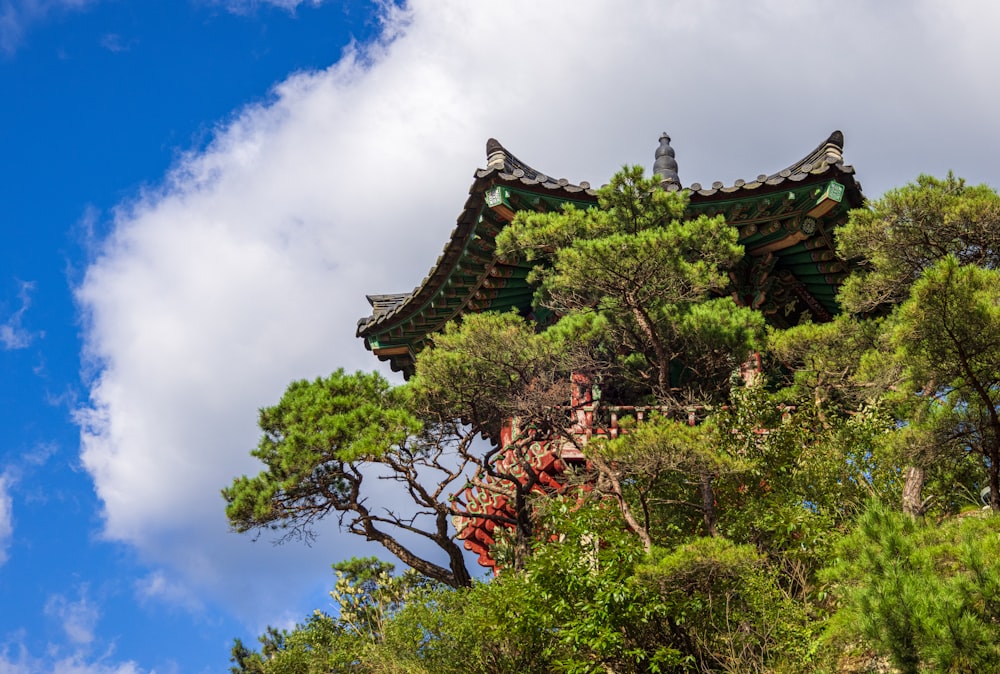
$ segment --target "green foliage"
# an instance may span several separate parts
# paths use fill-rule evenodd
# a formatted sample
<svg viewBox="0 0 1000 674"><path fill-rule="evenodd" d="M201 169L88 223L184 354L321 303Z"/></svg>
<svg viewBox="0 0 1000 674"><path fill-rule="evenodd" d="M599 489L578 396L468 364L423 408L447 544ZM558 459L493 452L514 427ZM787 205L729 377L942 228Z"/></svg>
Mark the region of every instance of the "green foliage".
<svg viewBox="0 0 1000 674"><path fill-rule="evenodd" d="M548 628L547 614L538 612L539 607L532 600L534 588L520 574L507 574L486 583L479 583L468 589L442 591L421 602L410 602L390 627L387 640L395 653L407 653L414 671L425 671L437 674L504 674L508 672L523 672L527 674L546 674L553 671L553 635Z"/></svg>
<svg viewBox="0 0 1000 674"><path fill-rule="evenodd" d="M443 332L434 337L434 346L421 352L417 359L417 375L413 384L437 411L443 415L465 420L484 432L495 435L503 422L518 414L536 415L541 410L563 401L569 371L566 353L559 348L560 342L536 332L528 321L512 313L468 314L461 323L449 323Z"/></svg>
<svg viewBox="0 0 1000 674"><path fill-rule="evenodd" d="M259 653L251 652L237 639L233 648L234 674L318 674L332 671L383 674L426 671L406 651L415 644L408 643L398 652L387 642L389 630L398 635L399 627L393 623L404 606L443 593L442 586L429 582L411 570L399 575L393 575L394 566L374 558L356 558L332 565L338 579L331 594L335 611L331 614L318 610L305 622L288 631L279 631L271 628L259 638L263 648Z"/></svg>
<svg viewBox="0 0 1000 674"><path fill-rule="evenodd" d="M686 419L680 421L654 414L651 419L628 428L628 432L609 442L593 442L587 448L588 457L604 459L605 465L613 466L621 486L622 495L632 505L642 529L650 534L651 543L663 546L685 540L694 532L705 533L705 515L700 498L701 476L710 475L715 478L746 468L734 455L719 451L720 430L710 415L702 424L691 426ZM600 493L603 485L597 484Z"/></svg>
<svg viewBox="0 0 1000 674"><path fill-rule="evenodd" d="M995 390L1000 381L1000 271L961 264L955 256L947 256L928 270L914 285L909 299L901 305L895 315L893 341L899 351L898 357L907 365L906 376L912 382L935 381L943 388L962 392L967 399L976 397L981 391L985 393L984 403L995 406L1000 396Z"/></svg>
<svg viewBox="0 0 1000 674"><path fill-rule="evenodd" d="M738 306L729 298L711 298L729 284L726 270L742 258L743 250L737 243L738 233L720 218L699 217L681 221L687 200L683 194L662 191L657 178L645 178L640 167L626 167L598 192L598 206L584 211L569 206L562 213L521 213L497 237L498 255L538 262L529 278L538 284L537 300L580 329L578 312L600 315L600 335L590 332L611 347L599 350L605 361L588 364L577 371L611 371L640 382L662 399L679 397L673 386L684 385L694 397L724 398L729 375L758 341L764 328L761 315Z"/></svg>
<svg viewBox="0 0 1000 674"><path fill-rule="evenodd" d="M717 441L718 450L729 457L733 470L720 474L716 490L719 515L719 531L735 542L750 544L766 557L782 588L812 610L820 600L816 575L829 555L829 544L839 528L852 520L871 496L878 494L891 499L899 490L898 467L885 443L895 427L893 419L878 407L865 407L855 414L828 415L824 424L811 405L798 410L784 406L785 392L772 393L758 383L734 390L732 404L714 419L720 431Z"/></svg>
<svg viewBox="0 0 1000 674"><path fill-rule="evenodd" d="M408 606L399 617L403 622L416 621L420 627L412 632L429 635L419 649L419 660L432 672L511 672L631 673L648 672L764 672L790 662L792 671L809 659L812 637L806 612L782 591L773 568L753 547L736 545L723 539L697 539L671 550L657 549L647 558L635 538L626 531L616 510L601 502L583 503L562 500L549 503L543 517L545 529L558 537L537 549L522 572L506 572L490 583L436 597L434 602Z"/></svg>
<svg viewBox="0 0 1000 674"><path fill-rule="evenodd" d="M880 444L880 458L906 467L903 500L908 513L955 512L985 481L974 476L971 455L983 457L994 509L1000 509L1000 387L1000 341L996 337L1000 322L996 299L1000 294L997 267L1000 262L1000 197L989 186L970 187L950 174L944 181L921 175L917 182L892 191L866 209L854 210L846 226L837 231L841 255L860 258L860 269L848 279L837 298L850 312L882 314L881 320L844 315L825 326L804 325L771 336L773 352L791 371L792 384L783 393L798 406L810 399L824 428L837 424L832 414L852 414L873 404L888 412L898 423Z"/></svg>
<svg viewBox="0 0 1000 674"><path fill-rule="evenodd" d="M558 538L537 549L523 572L505 573L490 583L434 597L434 602L408 606L399 617L413 632L428 636L418 650L420 663L433 672L511 672L632 673L645 672L771 671L784 659L800 665L808 656L810 637L803 612L784 596L765 560L751 546L737 546L721 539L698 539L673 551L657 549L648 560L634 538L625 532L616 511L601 503L581 504L561 500L550 504L543 518L548 531L559 532Z"/></svg>
<svg viewBox="0 0 1000 674"><path fill-rule="evenodd" d="M371 642L380 641L391 618L404 606L407 599L416 592L436 588L435 584L411 569L399 575L394 575L394 565L371 558L355 558L332 565L337 579L330 594L337 608L338 623L344 631L358 635Z"/></svg>
<svg viewBox="0 0 1000 674"><path fill-rule="evenodd" d="M392 387L380 375L360 373L349 375L338 369L329 378L291 383L278 405L260 410L259 424L263 434L253 455L264 463L265 469L255 477L241 476L222 492L230 525L238 532L266 529L284 530L286 537L311 537L313 523L333 512L339 513L341 527L378 543L421 574L457 587L472 582L459 545L448 534L448 519L453 513L445 495L447 488L462 479L466 466L475 459L464 450L472 439L452 421L428 412L410 386ZM404 486L400 491L413 501L417 515L385 508L374 512L369 508L363 481L374 474L374 480L383 475ZM415 534L434 543L448 557L447 568L411 550L396 536L401 532Z"/></svg>
<svg viewBox="0 0 1000 674"><path fill-rule="evenodd" d="M788 386L784 393L790 403L812 403L820 414L829 411L834 414L854 409L872 395L874 377L862 377L859 372L866 354L878 352L883 349L881 342L881 320L860 320L842 313L829 323L804 323L785 330L771 330L767 344L770 353L784 368Z"/></svg>
<svg viewBox="0 0 1000 674"><path fill-rule="evenodd" d="M538 267L535 274L546 293L561 297L575 292L599 302L606 295L616 298L632 292L637 293L636 301L649 305L658 302L657 292L673 298L699 298L708 290L724 287L728 282L719 267L736 262L742 255L742 248L736 244L737 234L719 219L699 218L681 221L687 199L682 194L662 191L657 178L644 178L641 167L630 167L619 172L598 193L598 207L582 211L571 207L558 214L523 213L497 237L498 255L522 254L528 260L547 260L552 268ZM575 308L579 303L575 301L565 309Z"/></svg>
<svg viewBox="0 0 1000 674"><path fill-rule="evenodd" d="M378 458L421 430L421 422L401 405L400 395L380 375L360 373L349 375L338 369L329 378L291 383L278 405L260 410L259 424L263 434L253 455L264 463L266 469L255 477L240 477L222 493L227 503L226 513L233 528L241 532L263 527L282 528L307 526L333 508L336 503L350 498L352 461Z"/></svg>
<svg viewBox="0 0 1000 674"><path fill-rule="evenodd" d="M874 502L860 518L854 531L837 545L838 560L826 574L843 603L831 630L831 637L843 639L861 638L874 650L886 654L903 674L922 672L966 672L993 671L1000 656L1000 521L996 516L975 516L948 520L939 526L910 518Z"/></svg>
<svg viewBox="0 0 1000 674"><path fill-rule="evenodd" d="M910 392L920 392L926 402L917 427L940 444L953 447L952 452L968 449L985 457L991 489L991 503L995 510L1000 509L1000 483L997 472L1000 455L1000 309L996 302L1000 294L1000 271L961 264L956 257L949 255L928 269L913 286L910 297L893 314L891 340L896 349L896 357L904 366L904 385Z"/></svg>
<svg viewBox="0 0 1000 674"><path fill-rule="evenodd" d="M246 647L241 639L236 638L232 647L230 661L234 664L230 669L231 674L262 674L264 671L264 663L261 654Z"/></svg>
<svg viewBox="0 0 1000 674"><path fill-rule="evenodd" d="M924 272L947 255L955 255L961 264L1000 268L1000 199L995 190L985 185L970 187L950 173L944 180L922 175L915 182L888 192L880 199L870 203L867 208L853 211L846 226L838 230L838 250L843 257L862 259L863 271L849 278L838 298L850 312L867 312L901 303L908 297L910 285Z"/></svg>
<svg viewBox="0 0 1000 674"><path fill-rule="evenodd" d="M626 532L619 512L610 503L597 501L578 505L569 499L551 503L544 517L545 529L559 538L538 550L528 565L522 581L528 583L536 613L545 615L545 626L553 634L554 670L575 673L612 671L621 672L644 671L645 667L663 660L667 653L660 650L658 626L645 620L647 607L639 588L628 583L636 564L643 558L638 539Z"/></svg>
<svg viewBox="0 0 1000 674"><path fill-rule="evenodd" d="M656 610L666 622L674 649L685 655L692 671L755 672L774 671L783 661L801 669L810 660L811 638L808 615L801 604L795 602L781 589L775 571L753 546L736 544L721 538L702 538L669 550L657 550L649 563L637 568L636 584L654 592Z"/></svg>

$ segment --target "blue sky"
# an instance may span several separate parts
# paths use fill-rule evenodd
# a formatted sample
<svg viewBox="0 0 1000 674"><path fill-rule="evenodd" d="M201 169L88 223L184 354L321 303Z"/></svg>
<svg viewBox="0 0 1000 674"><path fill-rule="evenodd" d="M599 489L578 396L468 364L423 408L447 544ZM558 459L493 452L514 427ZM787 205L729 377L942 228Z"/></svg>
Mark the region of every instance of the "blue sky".
<svg viewBox="0 0 1000 674"><path fill-rule="evenodd" d="M671 133L683 183L733 181L779 170L799 159L839 127L848 139L845 153L870 197L925 173L955 172L973 182L1000 183L994 161L1000 151L998 11L990 2L818 2L696 3L644 0L629 4L581 1L472 3L462 0L416 0L404 5L348 1L252 1L0 0L0 420L7 432L0 444L0 673L225 672L233 636L251 640L268 623L286 626L329 602L330 561L377 551L327 525L312 548L250 540L227 532L219 490L240 474L255 470L256 408L275 402L290 379L379 366L354 336L355 321L368 311L364 293L402 292L418 284L442 250L490 136L548 175L600 184L625 162L651 166L660 131ZM372 501L393 503L389 486Z"/></svg>

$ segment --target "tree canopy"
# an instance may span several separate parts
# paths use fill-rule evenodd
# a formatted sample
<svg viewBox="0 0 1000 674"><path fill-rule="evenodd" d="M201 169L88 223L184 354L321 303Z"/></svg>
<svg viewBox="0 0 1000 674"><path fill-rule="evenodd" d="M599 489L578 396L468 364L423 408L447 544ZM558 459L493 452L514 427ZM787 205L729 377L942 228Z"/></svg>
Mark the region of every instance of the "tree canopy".
<svg viewBox="0 0 1000 674"><path fill-rule="evenodd" d="M588 318L592 327L600 329L598 353L605 356L593 364L600 372L629 378L650 391L660 402L690 400L723 400L731 371L758 343L764 324L759 313L737 306L731 298L719 296L729 283L726 271L743 257L743 248L737 242L737 232L720 217L683 218L686 196L661 189L656 178L644 178L640 167L630 167L615 175L607 186L598 191L598 207L582 210L567 206L562 212L545 214L522 212L496 237L499 256L520 256L537 263L530 279L538 283L537 301L571 324Z"/></svg>
<svg viewBox="0 0 1000 674"><path fill-rule="evenodd" d="M997 658L1000 471L1000 197L989 187L923 176L859 210L836 233L840 253L854 270L837 297L845 311L828 323L769 329L759 313L730 299L727 270L744 255L734 229L718 218L686 218L684 193L667 193L638 169L625 169L599 191L597 208L521 215L497 237L498 255L532 262L537 304L551 310L556 320L541 326L516 313L469 315L450 325L417 357L415 377L396 387L375 374L336 372L327 379L293 383L277 406L261 410L260 475L239 478L223 492L231 525L239 532L276 529L280 536L310 536L317 520L332 514L349 531L379 543L410 568L401 575L375 558L335 564L334 612L318 612L293 629L263 634L259 652L236 642L233 672L882 672L988 672ZM487 485L512 508L486 518L500 556L513 541L513 556L494 579L474 579L449 521L466 507L459 492ZM583 455L587 467L564 476L574 490L541 485L530 455L541 437ZM616 414L617 432L582 437L572 431L580 391ZM393 480L412 507L369 502L368 484L378 478ZM741 367L756 352L764 368Z"/></svg>
<svg viewBox="0 0 1000 674"><path fill-rule="evenodd" d="M266 529L282 531L284 537L313 537L315 522L334 512L344 529L378 543L409 566L428 577L453 586L467 585L472 581L460 547L449 532L449 517L455 513L446 500L447 490L460 481L473 458L467 449L473 437L457 424L422 415L406 387L393 388L379 374L349 374L339 370L326 379L293 382L277 405L260 410L259 424L263 433L254 455L266 466L256 477L241 476L222 492L231 526L238 532ZM370 507L364 484L383 477L398 482L413 506L401 511L388 507ZM447 557L446 567L415 552L404 540L405 534L434 543Z"/></svg>

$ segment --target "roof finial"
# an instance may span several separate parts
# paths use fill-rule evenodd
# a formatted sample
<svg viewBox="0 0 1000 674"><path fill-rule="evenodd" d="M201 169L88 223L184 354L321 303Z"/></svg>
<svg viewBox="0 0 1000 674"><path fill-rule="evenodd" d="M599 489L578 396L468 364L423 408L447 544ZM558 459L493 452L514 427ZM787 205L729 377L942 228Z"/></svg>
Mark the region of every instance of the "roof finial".
<svg viewBox="0 0 1000 674"><path fill-rule="evenodd" d="M665 131L659 138L660 143L655 153L654 174L660 176L661 180L661 185L666 189L671 185L680 186L679 176L677 172L678 166L673 148L670 145L670 137Z"/></svg>

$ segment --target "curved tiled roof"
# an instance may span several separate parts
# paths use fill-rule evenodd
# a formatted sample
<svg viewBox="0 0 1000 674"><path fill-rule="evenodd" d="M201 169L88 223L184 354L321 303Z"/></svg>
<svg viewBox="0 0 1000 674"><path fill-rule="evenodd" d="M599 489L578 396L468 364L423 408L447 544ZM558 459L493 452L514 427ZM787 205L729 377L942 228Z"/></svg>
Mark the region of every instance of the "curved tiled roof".
<svg viewBox="0 0 1000 674"><path fill-rule="evenodd" d="M488 188L498 184L541 193L562 202L596 202L596 193L587 182L574 184L565 179L554 179L532 168L509 152L494 138L487 142L487 167L476 171L475 180L469 190L469 196L445 247L428 276L409 293L384 294L366 296L374 309L371 315L359 320L357 330L358 337L367 337L384 326L407 318L426 306L441 289L443 284L453 272L464 252L469 239L473 236L481 214L486 205L485 193ZM452 316L440 321L441 327Z"/></svg>
<svg viewBox="0 0 1000 674"><path fill-rule="evenodd" d="M554 179L532 168L505 149L496 139L490 138L487 142L486 148L487 154L487 168L478 170L475 175L477 180L485 179L494 175L502 181L517 184L526 187L542 187L549 190L563 192L567 194L575 194L583 193L596 198L596 193L587 181L576 185L565 179Z"/></svg>
<svg viewBox="0 0 1000 674"><path fill-rule="evenodd" d="M493 138L486 143L487 166L475 172L469 195L440 257L424 281L409 293L368 295L373 314L358 321L357 335L383 360L390 360L394 370L412 371L413 359L428 337L463 312L515 307L527 313L531 307L531 292L524 280L528 268L496 260L494 237L518 209L555 210L567 202L583 205L596 204L596 193L587 182L575 184L543 174L517 158ZM731 186L717 181L707 188L695 183L684 189L676 179L676 162L671 162L672 178L665 174L664 187L672 191L685 189L689 191L691 215L721 215L740 230L740 240L748 250L742 287L733 276L734 285L751 293L739 298L755 307L754 293L767 278L770 288L780 279L782 302L800 301L818 320L827 319L836 309L833 290L845 273L843 263L836 258L831 231L850 208L859 207L864 200L852 166L843 163L844 134L837 130L805 157L777 173L760 175L753 180L736 180ZM656 154L660 164L673 156L666 133Z"/></svg>
<svg viewBox="0 0 1000 674"><path fill-rule="evenodd" d="M711 197L719 194L732 195L736 197L747 195L763 188L780 188L798 183L815 176L836 175L853 176L855 172L853 167L844 163L843 155L844 139L843 133L837 129L811 153L791 166L771 175L761 174L751 181L739 179L729 186L720 181L713 182L711 186L707 188L698 183L692 183L688 188L693 199L700 197ZM666 188L674 192L682 188L675 185ZM852 180L857 189L860 197L860 184Z"/></svg>

